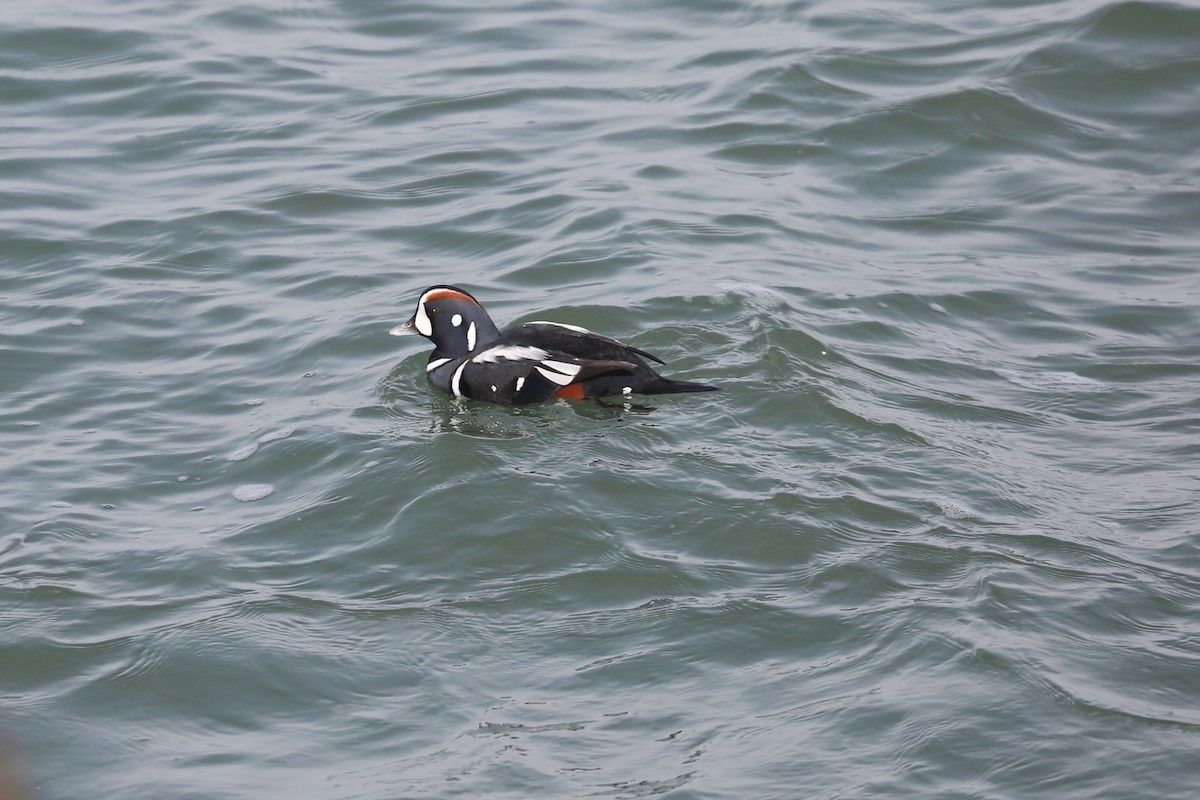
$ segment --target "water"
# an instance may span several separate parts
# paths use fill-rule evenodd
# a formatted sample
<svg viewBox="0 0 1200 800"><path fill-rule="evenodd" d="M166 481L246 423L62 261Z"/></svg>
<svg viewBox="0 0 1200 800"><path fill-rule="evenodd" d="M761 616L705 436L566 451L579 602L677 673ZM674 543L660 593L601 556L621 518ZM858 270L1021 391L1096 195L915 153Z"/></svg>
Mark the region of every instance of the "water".
<svg viewBox="0 0 1200 800"><path fill-rule="evenodd" d="M1196 517L1200 444L1200 9L1168 2L922 3L468 3L66 1L4 5L0 20L0 718L7 756L38 798L149 797L1189 798L1200 775L1200 574ZM721 393L655 399L653 412L561 402L519 409L457 404L424 384L425 343L388 337L428 284L467 285L502 323L545 318L589 326L664 357L667 375L720 384Z"/></svg>

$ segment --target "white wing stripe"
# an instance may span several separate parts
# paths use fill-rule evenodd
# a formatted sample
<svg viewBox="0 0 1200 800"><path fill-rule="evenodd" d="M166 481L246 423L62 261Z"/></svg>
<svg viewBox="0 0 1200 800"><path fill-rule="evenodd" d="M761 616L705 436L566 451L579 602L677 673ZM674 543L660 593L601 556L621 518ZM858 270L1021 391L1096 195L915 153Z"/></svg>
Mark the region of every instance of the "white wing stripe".
<svg viewBox="0 0 1200 800"><path fill-rule="evenodd" d="M572 381L573 375L565 375L555 371L545 369L539 365L535 370L547 379L561 386L565 386Z"/></svg>
<svg viewBox="0 0 1200 800"><path fill-rule="evenodd" d="M561 328L584 334L590 334L593 332L583 327L568 324L546 321L534 321L525 324L530 325L547 325Z"/></svg>
<svg viewBox="0 0 1200 800"><path fill-rule="evenodd" d="M500 345L486 349L475 356L470 360L475 363L491 363L499 360L524 361L540 361L549 356L548 352L540 348L531 346Z"/></svg>
<svg viewBox="0 0 1200 800"><path fill-rule="evenodd" d="M574 364L548 359L541 362L541 366L564 374L572 378L579 373L581 366Z"/></svg>

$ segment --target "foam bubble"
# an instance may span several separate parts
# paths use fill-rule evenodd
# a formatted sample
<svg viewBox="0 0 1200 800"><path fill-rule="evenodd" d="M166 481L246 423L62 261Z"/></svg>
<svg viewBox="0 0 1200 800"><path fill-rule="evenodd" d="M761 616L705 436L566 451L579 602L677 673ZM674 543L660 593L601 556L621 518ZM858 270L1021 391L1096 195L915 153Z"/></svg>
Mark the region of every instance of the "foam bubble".
<svg viewBox="0 0 1200 800"><path fill-rule="evenodd" d="M238 500L244 502L251 502L260 500L272 494L275 490L274 486L269 484L247 484L238 487L233 490L233 496Z"/></svg>
<svg viewBox="0 0 1200 800"><path fill-rule="evenodd" d="M240 461L247 459L257 451L258 447L258 443L252 443L239 449L227 457L227 461L233 462Z"/></svg>
<svg viewBox="0 0 1200 800"><path fill-rule="evenodd" d="M260 443L267 443L287 438L291 436L296 431L291 427L286 427L262 435L256 440Z"/></svg>
<svg viewBox="0 0 1200 800"><path fill-rule="evenodd" d="M1044 371L1040 372L999 369L994 369L996 374L1023 388L1038 390L1079 389L1094 389L1104 386L1101 382L1078 374L1067 372Z"/></svg>
<svg viewBox="0 0 1200 800"><path fill-rule="evenodd" d="M953 519L967 519L975 516L974 512L962 505L951 501L941 500L937 500L937 504L945 515Z"/></svg>

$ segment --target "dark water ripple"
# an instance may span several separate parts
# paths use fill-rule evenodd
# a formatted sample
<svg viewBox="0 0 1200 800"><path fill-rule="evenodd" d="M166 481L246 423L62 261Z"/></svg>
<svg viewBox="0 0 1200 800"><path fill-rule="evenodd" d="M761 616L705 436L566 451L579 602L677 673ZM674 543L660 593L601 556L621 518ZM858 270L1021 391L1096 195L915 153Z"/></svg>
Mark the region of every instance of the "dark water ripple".
<svg viewBox="0 0 1200 800"><path fill-rule="evenodd" d="M1197 771L1200 581L1196 519L1200 368L1196 219L1200 219L1200 11L1167 2L1049 2L1036 5L672 2L658 4L302 2L259 4L115 1L13 6L0 26L0 569L0 739L37 796L330 797L1191 797ZM656 410L566 404L514 410L457 405L423 385L421 347L385 336L425 286L444 280L472 286L503 323L550 317L606 331L666 358L671 373L721 384L721 394L653 400Z"/></svg>

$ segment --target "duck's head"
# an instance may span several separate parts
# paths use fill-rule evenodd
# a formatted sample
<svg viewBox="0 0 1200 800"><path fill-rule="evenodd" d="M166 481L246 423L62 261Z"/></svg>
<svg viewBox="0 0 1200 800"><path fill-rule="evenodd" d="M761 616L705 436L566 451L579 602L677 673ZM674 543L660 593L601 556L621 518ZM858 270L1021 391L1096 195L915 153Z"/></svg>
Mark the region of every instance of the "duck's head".
<svg viewBox="0 0 1200 800"><path fill-rule="evenodd" d="M415 313L408 321L391 329L389 334L397 336L419 334L431 340L435 346L435 354L439 357L455 357L472 352L499 337L499 332L489 315L472 295L463 289L449 285L438 285L429 288L420 296Z"/></svg>

